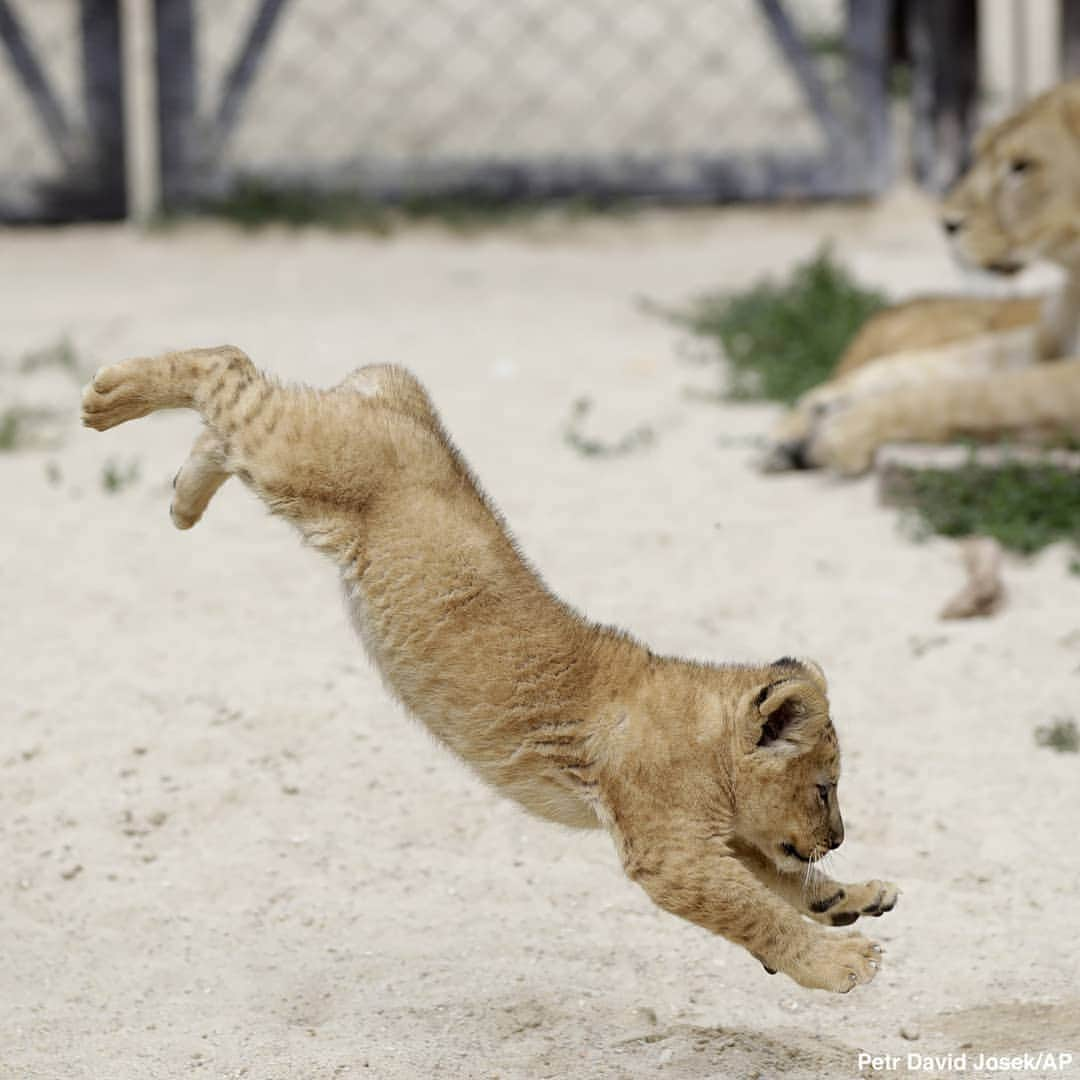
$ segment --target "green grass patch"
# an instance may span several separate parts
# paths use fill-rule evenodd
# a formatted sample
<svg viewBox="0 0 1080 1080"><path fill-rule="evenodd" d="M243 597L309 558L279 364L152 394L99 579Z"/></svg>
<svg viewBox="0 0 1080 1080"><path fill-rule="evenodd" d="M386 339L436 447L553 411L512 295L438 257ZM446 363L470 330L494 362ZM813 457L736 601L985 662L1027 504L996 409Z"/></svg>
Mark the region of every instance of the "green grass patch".
<svg viewBox="0 0 1080 1080"><path fill-rule="evenodd" d="M0 452L13 452L18 450L35 448L45 445L50 445L56 441L55 429L61 414L55 410L14 405L0 410Z"/></svg>
<svg viewBox="0 0 1080 1080"><path fill-rule="evenodd" d="M628 199L582 196L560 199L541 199L479 192L459 195L416 195L393 201L376 200L346 189L320 189L303 185L275 186L251 178L239 181L225 197L199 202L193 214L215 216L250 230L275 225L361 231L385 237L403 226L420 223L436 224L459 232L470 232L519 224L555 214L571 220L591 216L629 213L637 204ZM178 218L166 218L164 225Z"/></svg>
<svg viewBox="0 0 1080 1080"><path fill-rule="evenodd" d="M786 282L763 281L742 292L706 294L690 302L685 308L665 311L666 315L695 334L711 339L721 348L730 365L729 397L740 400L765 399L789 403L830 375L845 348L868 318L886 304L881 293L860 288L826 248L796 267Z"/></svg>
<svg viewBox="0 0 1080 1080"><path fill-rule="evenodd" d="M21 374L31 374L42 370L53 369L69 375L78 382L83 378L79 355L72 341L65 336L53 343L24 353L19 362L18 369Z"/></svg>
<svg viewBox="0 0 1080 1080"><path fill-rule="evenodd" d="M21 411L13 408L9 408L0 413L0 452L9 452L18 448L24 428L24 418Z"/></svg>
<svg viewBox="0 0 1080 1080"><path fill-rule="evenodd" d="M110 459L103 465L102 476L102 487L108 494L116 494L133 485L138 481L140 474L140 467L138 461L133 460L124 465Z"/></svg>
<svg viewBox="0 0 1080 1080"><path fill-rule="evenodd" d="M991 536L1009 550L1030 555L1053 543L1064 540L1080 545L1080 472L1047 463L1009 462L998 465L981 465L972 460L957 469L911 468L897 467L890 470L882 491L885 501L906 509L916 535L938 534L950 537Z"/></svg>
<svg viewBox="0 0 1080 1080"><path fill-rule="evenodd" d="M1067 718L1056 718L1050 724L1038 726L1035 730L1035 739L1037 744L1054 750L1060 753L1080 753L1080 733L1074 720Z"/></svg>

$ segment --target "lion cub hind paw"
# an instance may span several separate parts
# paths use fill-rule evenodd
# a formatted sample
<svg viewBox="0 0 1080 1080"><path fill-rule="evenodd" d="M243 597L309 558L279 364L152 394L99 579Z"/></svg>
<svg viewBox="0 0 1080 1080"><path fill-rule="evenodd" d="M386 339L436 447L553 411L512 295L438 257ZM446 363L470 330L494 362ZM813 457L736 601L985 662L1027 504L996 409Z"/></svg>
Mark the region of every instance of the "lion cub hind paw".
<svg viewBox="0 0 1080 1080"><path fill-rule="evenodd" d="M841 938L829 938L817 944L806 960L790 973L795 980L805 987L839 993L848 993L857 986L868 983L875 978L881 965L883 953L880 946L859 934L851 934Z"/></svg>
<svg viewBox="0 0 1080 1080"><path fill-rule="evenodd" d="M147 415L155 409L156 405L147 391L146 381L136 366L140 362L128 360L100 368L85 389L82 398L82 423L86 426L103 432L121 423Z"/></svg>

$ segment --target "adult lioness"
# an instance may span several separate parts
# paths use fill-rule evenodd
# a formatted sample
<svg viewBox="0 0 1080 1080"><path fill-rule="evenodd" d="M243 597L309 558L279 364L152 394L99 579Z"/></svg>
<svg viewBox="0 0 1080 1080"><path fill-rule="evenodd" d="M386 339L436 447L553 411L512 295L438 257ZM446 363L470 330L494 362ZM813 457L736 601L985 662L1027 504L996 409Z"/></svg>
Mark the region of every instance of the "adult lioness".
<svg viewBox="0 0 1080 1080"><path fill-rule="evenodd" d="M973 165L944 203L941 221L955 254L963 264L1008 276L1038 258L1054 262L1067 272L1063 289L1045 300L921 300L883 313L861 333L840 363L833 379L808 393L784 420L767 463L773 468L817 464L850 474L868 468L879 445L902 441L942 441L959 436L1072 434L1080 430L1080 367L1060 360L1075 353L1080 325L1080 80L1057 86L978 136Z"/></svg>
<svg viewBox="0 0 1080 1080"><path fill-rule="evenodd" d="M179 528L193 526L222 482L234 474L338 565L356 626L375 665L405 705L486 780L535 814L570 826L606 826L628 873L659 905L747 947L769 970L783 971L804 986L844 992L875 977L880 948L859 934L839 935L801 917L839 926L889 910L897 900L896 887L877 881L841 886L815 871L815 862L844 839L837 795L840 761L822 673L815 664L786 659L764 666L708 666L655 655L622 632L588 623L553 596L520 557L499 518L447 437L424 390L406 370L390 366L363 367L331 391L284 387L260 374L241 351L226 347L123 362L100 370L83 395L83 422L101 431L162 408L185 407L199 411L207 426L176 478L172 517Z"/></svg>

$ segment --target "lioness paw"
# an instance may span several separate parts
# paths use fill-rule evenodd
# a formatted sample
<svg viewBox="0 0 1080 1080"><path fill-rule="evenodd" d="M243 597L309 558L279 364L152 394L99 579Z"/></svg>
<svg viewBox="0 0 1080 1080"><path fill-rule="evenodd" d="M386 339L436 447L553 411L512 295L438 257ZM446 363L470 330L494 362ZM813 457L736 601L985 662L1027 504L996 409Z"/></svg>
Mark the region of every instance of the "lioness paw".
<svg viewBox="0 0 1080 1080"><path fill-rule="evenodd" d="M796 961L786 972L799 984L810 989L821 989L837 993L846 993L858 986L869 982L877 975L882 959L882 951L880 946L859 934L852 934L842 937L820 937L806 953L799 956Z"/></svg>
<svg viewBox="0 0 1080 1080"><path fill-rule="evenodd" d="M873 417L869 408L865 406L842 413L823 424L809 444L806 455L811 463L847 477L860 476L872 467L879 442L873 424Z"/></svg>

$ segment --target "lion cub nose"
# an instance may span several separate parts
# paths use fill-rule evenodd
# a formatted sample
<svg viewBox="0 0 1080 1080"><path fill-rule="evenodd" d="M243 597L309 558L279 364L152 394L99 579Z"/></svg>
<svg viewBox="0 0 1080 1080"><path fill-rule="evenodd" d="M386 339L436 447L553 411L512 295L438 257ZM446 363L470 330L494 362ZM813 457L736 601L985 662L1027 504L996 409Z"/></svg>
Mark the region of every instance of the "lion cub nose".
<svg viewBox="0 0 1080 1080"><path fill-rule="evenodd" d="M964 223L962 218L958 217L944 217L941 222L944 232L949 236L955 235L961 231Z"/></svg>

